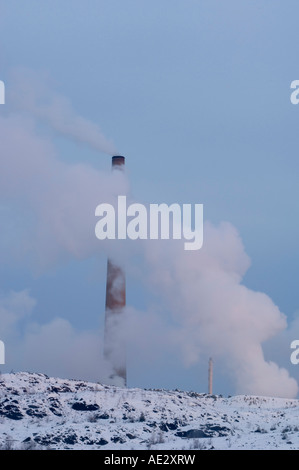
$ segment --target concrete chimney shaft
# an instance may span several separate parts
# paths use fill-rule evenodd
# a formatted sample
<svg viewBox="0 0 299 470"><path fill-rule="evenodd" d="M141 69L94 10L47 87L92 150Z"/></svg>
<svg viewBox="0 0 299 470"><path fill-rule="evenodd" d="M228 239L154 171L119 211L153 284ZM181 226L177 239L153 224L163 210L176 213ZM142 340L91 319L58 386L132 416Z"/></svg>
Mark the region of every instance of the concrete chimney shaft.
<svg viewBox="0 0 299 470"><path fill-rule="evenodd" d="M125 387L127 384L126 361L126 354L123 333L123 321L124 309L126 305L126 289L125 274L122 268L114 260L108 259L107 266L106 293L105 320L104 357L112 368L111 381L116 385L120 385L122 382ZM112 170L124 170L125 158L122 156L112 156Z"/></svg>

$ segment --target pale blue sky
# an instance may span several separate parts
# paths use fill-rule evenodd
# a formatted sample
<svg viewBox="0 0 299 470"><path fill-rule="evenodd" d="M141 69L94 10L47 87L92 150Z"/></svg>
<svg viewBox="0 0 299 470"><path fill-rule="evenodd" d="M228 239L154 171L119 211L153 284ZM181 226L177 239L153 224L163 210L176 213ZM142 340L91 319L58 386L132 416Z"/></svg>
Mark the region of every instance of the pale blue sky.
<svg viewBox="0 0 299 470"><path fill-rule="evenodd" d="M231 222L239 231L252 264L243 282L250 288L267 293L290 320L298 309L299 223L298 147L299 107L290 104L290 82L299 78L298 59L299 30L298 25L299 3L295 0L186 0L85 0L0 0L0 79L5 81L7 92L12 92L11 72L17 67L25 67L48 75L54 89L68 98L78 113L100 125L105 135L113 141L121 154L125 155L132 192L137 200L152 202L204 203L204 217L216 224L223 220ZM33 273L25 262L4 263L0 269L0 282L2 291L28 289L39 302L33 317L40 323L49 321L54 313L71 320L77 328L97 326L95 313L104 306L103 283L106 257L62 263L41 274ZM67 162L85 162L100 170L110 169L110 157L73 143L54 134L52 139L61 159ZM128 301L137 308L151 302L151 293L128 278ZM173 358L165 358L165 364L170 367L169 378L165 377L165 369L148 372L155 386L175 386ZM201 389L195 368L186 370L181 367L179 387ZM289 349L281 349L281 364L289 368L294 377L299 377L297 370L288 364ZM146 375L130 377L132 385L151 386ZM218 391L234 391L222 376Z"/></svg>

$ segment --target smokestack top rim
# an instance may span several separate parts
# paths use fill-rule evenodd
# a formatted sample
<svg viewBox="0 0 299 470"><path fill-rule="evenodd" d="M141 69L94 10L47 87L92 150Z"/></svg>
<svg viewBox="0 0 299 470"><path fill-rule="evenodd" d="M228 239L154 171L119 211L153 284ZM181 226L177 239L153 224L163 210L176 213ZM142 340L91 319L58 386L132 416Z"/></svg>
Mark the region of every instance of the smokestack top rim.
<svg viewBox="0 0 299 470"><path fill-rule="evenodd" d="M125 164L125 157L121 155L114 155L116 156L112 156L112 165L113 167L117 166L121 166Z"/></svg>

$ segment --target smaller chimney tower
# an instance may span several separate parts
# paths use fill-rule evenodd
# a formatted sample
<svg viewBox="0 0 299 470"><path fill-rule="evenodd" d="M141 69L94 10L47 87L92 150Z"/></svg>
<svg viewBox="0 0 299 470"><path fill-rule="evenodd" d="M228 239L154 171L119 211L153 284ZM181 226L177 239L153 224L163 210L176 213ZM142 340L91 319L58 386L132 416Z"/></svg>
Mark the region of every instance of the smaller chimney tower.
<svg viewBox="0 0 299 470"><path fill-rule="evenodd" d="M209 360L208 377L208 394L211 395L213 394L213 361L211 357Z"/></svg>

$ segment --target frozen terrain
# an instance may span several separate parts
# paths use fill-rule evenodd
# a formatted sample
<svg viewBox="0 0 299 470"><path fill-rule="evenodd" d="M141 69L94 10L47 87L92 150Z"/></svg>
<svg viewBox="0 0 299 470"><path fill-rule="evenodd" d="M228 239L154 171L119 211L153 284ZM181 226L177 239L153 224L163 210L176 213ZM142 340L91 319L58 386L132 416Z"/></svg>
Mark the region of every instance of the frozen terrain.
<svg viewBox="0 0 299 470"><path fill-rule="evenodd" d="M229 398L183 391L127 389L80 381L50 378L42 374L17 373L0 375L0 444L2 449L103 449L107 450L156 449L178 450L201 449L299 449L299 401L295 400L252 396L236 396Z"/></svg>

